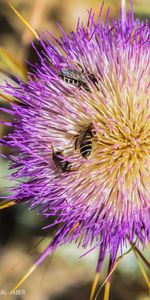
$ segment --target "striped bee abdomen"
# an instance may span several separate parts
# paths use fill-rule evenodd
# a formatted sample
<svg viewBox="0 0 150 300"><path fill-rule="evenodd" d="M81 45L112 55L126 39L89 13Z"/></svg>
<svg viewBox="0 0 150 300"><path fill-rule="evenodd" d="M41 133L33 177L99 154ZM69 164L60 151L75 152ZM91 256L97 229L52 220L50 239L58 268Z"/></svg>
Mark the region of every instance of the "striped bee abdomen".
<svg viewBox="0 0 150 300"><path fill-rule="evenodd" d="M80 151L81 155L85 158L89 156L90 156L90 155L92 151L92 136L90 132L87 132L87 135L86 133L80 145Z"/></svg>
<svg viewBox="0 0 150 300"><path fill-rule="evenodd" d="M77 137L75 143L75 149L79 148L78 149L80 150L80 154L86 159L87 158L91 155L92 151L92 140L94 133L92 124L90 124L87 129L81 132L80 133Z"/></svg>

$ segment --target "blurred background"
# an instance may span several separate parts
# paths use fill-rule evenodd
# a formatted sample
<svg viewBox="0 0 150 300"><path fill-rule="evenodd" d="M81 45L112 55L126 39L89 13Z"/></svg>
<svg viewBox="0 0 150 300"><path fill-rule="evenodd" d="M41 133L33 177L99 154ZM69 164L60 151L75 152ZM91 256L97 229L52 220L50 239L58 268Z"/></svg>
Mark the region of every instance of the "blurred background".
<svg viewBox="0 0 150 300"><path fill-rule="evenodd" d="M58 249L53 256L47 259L24 283L19 289L20 295L11 296L10 298L16 300L88 300L88 299L97 261L97 249L91 252L83 258L78 258L85 252L81 249L77 249L74 244L64 246ZM24 205L20 205L1 210L0 211L0 296L9 299L9 296L5 296L5 290L10 291L13 287L29 269L39 255L50 241L54 233L54 230L41 230L42 226L46 225L46 221L39 216L37 211L29 211ZM39 31L48 30L53 33L56 37L60 37L60 32L57 26L56 22L60 23L66 32L75 30L78 16L86 23L87 17L87 9L93 8L95 15L98 15L102 0L31 0L17 0L11 2L25 19L29 22L31 26ZM26 72L29 68L25 61L27 60L36 63L38 59L31 46L33 36L24 26L14 13L5 0L0 0L0 85L7 77L7 73L19 74L22 79L26 81ZM136 259L132 253L122 259L113 277L110 298L112 300L148 300L149 298L146 285L141 273ZM1 197L5 196L6 191L8 186L15 184L7 180L7 175L10 173L8 160L0 158L0 189ZM149 0L133 0L135 15L141 19L150 19L150 4ZM110 19L119 15L120 7L120 1L116 1L106 0L103 12L102 18L105 18L108 6L111 8ZM0 130L0 137L9 132L10 128L1 125ZM0 96L0 102L3 107L9 107L9 102ZM10 116L0 113L0 119L5 120L11 120ZM0 150L2 154L9 154L9 150L2 146ZM106 275L104 265L104 271L101 275L101 283ZM103 299L103 292L101 292L97 299ZM150 254L145 249L145 255L150 258ZM127 8L129 8L129 1L127 1Z"/></svg>

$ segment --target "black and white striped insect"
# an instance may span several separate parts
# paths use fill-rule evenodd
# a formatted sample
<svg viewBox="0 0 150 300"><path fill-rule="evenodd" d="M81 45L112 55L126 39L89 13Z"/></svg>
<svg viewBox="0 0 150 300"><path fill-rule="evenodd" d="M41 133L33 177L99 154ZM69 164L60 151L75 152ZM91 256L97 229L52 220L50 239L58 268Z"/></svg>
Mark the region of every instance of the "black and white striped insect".
<svg viewBox="0 0 150 300"><path fill-rule="evenodd" d="M67 161L65 160L63 155L61 151L57 151L55 152L52 146L52 158L55 164L55 165L59 171L63 172L67 172L70 171L71 167L71 164Z"/></svg>
<svg viewBox="0 0 150 300"><path fill-rule="evenodd" d="M86 130L85 128L85 130L80 132L76 139L75 144L75 149L80 149L80 154L81 152L82 157L86 159L87 158L91 155L92 151L92 139L95 134L95 132L91 123Z"/></svg>
<svg viewBox="0 0 150 300"><path fill-rule="evenodd" d="M90 89L88 85L88 81L93 83L96 87L97 85L97 80L94 75L95 74L87 73L89 72L84 72L83 68L80 65L81 71L76 70L72 69L62 69L62 70L59 76L62 80L68 84L75 86L79 88L83 87L82 88L89 92L90 90Z"/></svg>
<svg viewBox="0 0 150 300"><path fill-rule="evenodd" d="M86 82L86 80L84 75L85 74L81 72L76 70L70 69L62 69L62 70L59 76L63 79L62 80L68 84L75 85L73 86L79 87L77 88L83 87L85 90L90 91L90 90Z"/></svg>

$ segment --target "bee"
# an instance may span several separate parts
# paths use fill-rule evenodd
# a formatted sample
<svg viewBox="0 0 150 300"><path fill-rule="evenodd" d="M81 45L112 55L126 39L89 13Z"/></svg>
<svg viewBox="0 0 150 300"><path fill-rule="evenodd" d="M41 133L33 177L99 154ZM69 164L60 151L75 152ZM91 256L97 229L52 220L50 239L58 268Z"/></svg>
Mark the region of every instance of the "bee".
<svg viewBox="0 0 150 300"><path fill-rule="evenodd" d="M78 70L68 69L63 69L60 74L59 76L63 79L62 80L68 84L75 85L73 86L79 87L77 88L83 87L85 90L90 91L90 90L86 82L86 80L83 72L77 71Z"/></svg>
<svg viewBox="0 0 150 300"><path fill-rule="evenodd" d="M75 86L79 88L83 87L82 88L89 92L90 90L90 89L86 81L87 81L87 78L90 81L97 87L97 84L98 82L94 75L88 72L84 72L83 68L80 65L81 71L72 69L62 69L62 70L59 76L62 80L68 84L74 85Z"/></svg>
<svg viewBox="0 0 150 300"><path fill-rule="evenodd" d="M52 158L55 164L59 171L60 170L62 172L66 172L70 171L71 165L69 162L64 160L64 157L61 151L57 151L55 153L53 147L52 146Z"/></svg>
<svg viewBox="0 0 150 300"><path fill-rule="evenodd" d="M94 132L92 124L90 124L87 129L82 132L79 133L75 142L75 149L79 148L80 150L80 154L81 152L82 157L86 159L87 158L91 155L92 149L92 139L95 134L95 132Z"/></svg>

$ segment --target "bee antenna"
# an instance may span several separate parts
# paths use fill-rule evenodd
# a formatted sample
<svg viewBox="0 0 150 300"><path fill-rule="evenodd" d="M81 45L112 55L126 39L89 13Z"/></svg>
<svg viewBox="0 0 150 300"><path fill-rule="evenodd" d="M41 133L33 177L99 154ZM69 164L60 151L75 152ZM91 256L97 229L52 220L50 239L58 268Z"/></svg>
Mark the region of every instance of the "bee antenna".
<svg viewBox="0 0 150 300"><path fill-rule="evenodd" d="M72 63L76 66L80 68L82 73L84 73L84 69L79 62L76 62L71 60L71 64Z"/></svg>
<svg viewBox="0 0 150 300"><path fill-rule="evenodd" d="M84 70L80 63L76 63L78 67L80 67L82 73L84 73Z"/></svg>

